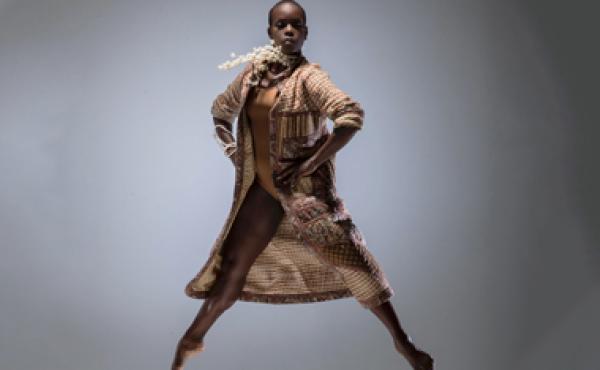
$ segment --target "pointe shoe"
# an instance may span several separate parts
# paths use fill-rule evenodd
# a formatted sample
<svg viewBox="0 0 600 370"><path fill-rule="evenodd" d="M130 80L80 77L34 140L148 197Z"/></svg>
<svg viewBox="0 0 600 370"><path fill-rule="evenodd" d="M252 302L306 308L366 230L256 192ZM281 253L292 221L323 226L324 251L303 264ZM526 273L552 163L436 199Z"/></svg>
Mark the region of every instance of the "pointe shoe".
<svg viewBox="0 0 600 370"><path fill-rule="evenodd" d="M176 353L172 365L171 370L181 370L188 357L193 355L204 351L205 347L203 341L197 341L193 339L185 337L182 337L179 341L177 347Z"/></svg>

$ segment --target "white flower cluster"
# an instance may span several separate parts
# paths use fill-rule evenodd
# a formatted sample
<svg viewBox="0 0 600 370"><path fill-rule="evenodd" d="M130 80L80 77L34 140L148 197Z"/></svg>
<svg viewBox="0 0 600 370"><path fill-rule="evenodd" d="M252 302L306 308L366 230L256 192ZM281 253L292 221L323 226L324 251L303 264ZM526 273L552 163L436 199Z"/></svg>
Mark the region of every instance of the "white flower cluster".
<svg viewBox="0 0 600 370"><path fill-rule="evenodd" d="M260 47L254 47L252 52L236 57L236 54L232 52L230 56L235 59L223 63L218 65L218 69L225 70L230 69L238 65L248 61L252 61L259 71L259 73L266 71L268 62L279 62L286 66L290 66L288 56L281 51L281 46L276 46L274 40L271 39L270 43Z"/></svg>

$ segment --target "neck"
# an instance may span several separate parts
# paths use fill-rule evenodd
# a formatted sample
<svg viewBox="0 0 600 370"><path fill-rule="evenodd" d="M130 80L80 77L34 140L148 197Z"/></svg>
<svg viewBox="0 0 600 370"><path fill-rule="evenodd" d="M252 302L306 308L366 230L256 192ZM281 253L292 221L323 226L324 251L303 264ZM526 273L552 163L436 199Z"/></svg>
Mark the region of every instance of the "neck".
<svg viewBox="0 0 600 370"><path fill-rule="evenodd" d="M291 53L285 53L287 56L292 57L298 57L302 55L302 53L300 49L299 51Z"/></svg>
<svg viewBox="0 0 600 370"><path fill-rule="evenodd" d="M291 69L292 68L300 61L303 56L301 52L301 51L291 54L285 54L287 61L290 65ZM284 66L282 63L278 62L272 62L270 63L269 64L269 68L272 72L276 73L286 68Z"/></svg>

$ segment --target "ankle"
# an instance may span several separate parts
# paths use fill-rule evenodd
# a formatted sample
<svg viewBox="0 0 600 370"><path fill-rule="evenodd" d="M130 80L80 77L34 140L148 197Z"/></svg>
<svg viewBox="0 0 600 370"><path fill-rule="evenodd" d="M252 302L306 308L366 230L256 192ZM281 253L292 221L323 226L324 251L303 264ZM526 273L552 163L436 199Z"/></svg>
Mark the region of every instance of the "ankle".
<svg viewBox="0 0 600 370"><path fill-rule="evenodd" d="M189 342L199 342L203 341L204 335L204 334L195 333L191 332L188 332L183 335L182 339Z"/></svg>
<svg viewBox="0 0 600 370"><path fill-rule="evenodd" d="M181 337L180 341L184 347L189 348L196 348L203 345L203 338L198 336L186 336L188 335Z"/></svg>
<svg viewBox="0 0 600 370"><path fill-rule="evenodd" d="M404 354L411 354L416 352L417 348L409 336L403 336L405 337L394 338L394 342L398 351L399 351Z"/></svg>

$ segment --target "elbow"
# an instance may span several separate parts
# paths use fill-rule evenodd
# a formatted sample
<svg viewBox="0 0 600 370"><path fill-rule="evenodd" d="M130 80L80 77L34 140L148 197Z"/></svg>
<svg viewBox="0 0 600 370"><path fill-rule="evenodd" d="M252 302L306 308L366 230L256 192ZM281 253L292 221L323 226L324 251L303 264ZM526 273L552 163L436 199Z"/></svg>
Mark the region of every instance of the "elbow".
<svg viewBox="0 0 600 370"><path fill-rule="evenodd" d="M211 115L215 118L232 124L236 114L235 110L231 109L228 105L224 103L222 97L217 97L213 102L211 106L210 111Z"/></svg>
<svg viewBox="0 0 600 370"><path fill-rule="evenodd" d="M337 137L342 137L345 143L346 142L348 141L361 129L354 126L338 126L333 128L332 134Z"/></svg>
<svg viewBox="0 0 600 370"><path fill-rule="evenodd" d="M342 127L352 127L360 130L363 126L365 112L360 103L347 97L340 102L332 111L330 118L333 122L333 128Z"/></svg>
<svg viewBox="0 0 600 370"><path fill-rule="evenodd" d="M358 130L362 129L363 125L364 117L364 110L358 105L338 116L337 118L333 119L333 128L335 129L339 127L350 127Z"/></svg>
<svg viewBox="0 0 600 370"><path fill-rule="evenodd" d="M358 130L362 129L363 125L362 120L357 120L353 119L355 120L342 120L334 121L333 126L334 129L343 128L350 128L354 129L358 131Z"/></svg>

